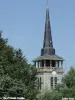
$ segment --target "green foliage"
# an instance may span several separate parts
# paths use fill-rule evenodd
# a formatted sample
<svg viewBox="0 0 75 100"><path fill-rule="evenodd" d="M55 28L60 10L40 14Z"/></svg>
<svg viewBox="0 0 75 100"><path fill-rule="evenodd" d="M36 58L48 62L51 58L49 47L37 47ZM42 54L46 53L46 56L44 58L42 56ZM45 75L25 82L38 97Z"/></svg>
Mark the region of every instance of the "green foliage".
<svg viewBox="0 0 75 100"><path fill-rule="evenodd" d="M54 91L56 90L52 91L47 91L43 94L38 97L38 100L61 100L62 96L62 93L58 93L58 91Z"/></svg>
<svg viewBox="0 0 75 100"><path fill-rule="evenodd" d="M17 97L17 96L20 97L25 97L25 98L30 100L34 100L34 97L35 99L38 91L37 90L36 78L37 72L36 70L32 65L28 64L26 58L24 57L22 52L21 49L17 49L19 50L13 48L13 47L8 45L7 42L8 44L8 39L6 39L2 38L1 31L0 34L0 97L6 96Z"/></svg>
<svg viewBox="0 0 75 100"><path fill-rule="evenodd" d="M63 82L65 86L62 90L64 98L65 96L68 97L74 97L75 99L75 69L71 67L69 72L67 73L63 79Z"/></svg>
<svg viewBox="0 0 75 100"><path fill-rule="evenodd" d="M71 67L69 72L68 73L64 78L63 80L64 84L66 84L67 87L70 88L74 86L75 86L75 69Z"/></svg>

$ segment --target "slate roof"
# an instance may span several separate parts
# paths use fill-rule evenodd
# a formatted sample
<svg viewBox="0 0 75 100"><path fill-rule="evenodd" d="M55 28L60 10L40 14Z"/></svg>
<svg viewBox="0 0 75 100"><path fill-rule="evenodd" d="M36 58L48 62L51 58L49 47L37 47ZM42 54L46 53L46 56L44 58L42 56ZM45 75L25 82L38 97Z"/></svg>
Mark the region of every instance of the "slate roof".
<svg viewBox="0 0 75 100"><path fill-rule="evenodd" d="M61 57L57 55L42 55L44 56L40 56L34 59L33 62L35 61L44 60L44 59L49 60L54 60L63 61L65 60Z"/></svg>

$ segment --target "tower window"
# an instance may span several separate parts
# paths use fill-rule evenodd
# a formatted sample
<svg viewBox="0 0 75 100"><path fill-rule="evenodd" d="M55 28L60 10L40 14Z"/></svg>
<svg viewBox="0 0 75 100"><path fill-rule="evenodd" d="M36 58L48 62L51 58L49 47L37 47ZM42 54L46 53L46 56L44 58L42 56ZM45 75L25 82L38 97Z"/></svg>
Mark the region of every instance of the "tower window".
<svg viewBox="0 0 75 100"><path fill-rule="evenodd" d="M38 90L39 88L39 78L37 79L38 81Z"/></svg>
<svg viewBox="0 0 75 100"><path fill-rule="evenodd" d="M41 78L42 77L38 78L38 89L41 90L42 82L41 83Z"/></svg>
<svg viewBox="0 0 75 100"><path fill-rule="evenodd" d="M41 89L41 76L40 78L40 91Z"/></svg>
<svg viewBox="0 0 75 100"><path fill-rule="evenodd" d="M51 77L51 90L53 87L56 88L57 82L57 77Z"/></svg>
<svg viewBox="0 0 75 100"><path fill-rule="evenodd" d="M50 64L50 60L46 60L46 66L48 66L49 68Z"/></svg>
<svg viewBox="0 0 75 100"><path fill-rule="evenodd" d="M53 77L51 77L51 88L53 88Z"/></svg>
<svg viewBox="0 0 75 100"><path fill-rule="evenodd" d="M56 89L57 81L57 77L55 77L55 87Z"/></svg>
<svg viewBox="0 0 75 100"><path fill-rule="evenodd" d="M52 60L52 67L55 67L55 62L56 61Z"/></svg>
<svg viewBox="0 0 75 100"><path fill-rule="evenodd" d="M55 84L57 84L57 77L55 77Z"/></svg>
<svg viewBox="0 0 75 100"><path fill-rule="evenodd" d="M40 67L44 67L44 60L40 61L42 62L42 66Z"/></svg>

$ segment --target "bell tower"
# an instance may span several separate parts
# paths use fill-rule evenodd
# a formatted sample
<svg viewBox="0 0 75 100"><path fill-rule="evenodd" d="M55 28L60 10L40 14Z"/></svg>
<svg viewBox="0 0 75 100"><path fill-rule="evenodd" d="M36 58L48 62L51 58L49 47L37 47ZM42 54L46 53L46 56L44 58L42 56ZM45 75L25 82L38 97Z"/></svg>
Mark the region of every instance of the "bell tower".
<svg viewBox="0 0 75 100"><path fill-rule="evenodd" d="M60 84L63 76L63 63L64 59L61 57L57 55L56 56L55 50L53 46L52 35L51 31L51 27L49 13L48 0L47 0L46 13L45 25L44 34L43 48L41 50L41 55L33 60L35 66L36 66L38 73L37 78L38 76L39 89L42 91L48 89L52 89L56 88L56 86L59 82Z"/></svg>

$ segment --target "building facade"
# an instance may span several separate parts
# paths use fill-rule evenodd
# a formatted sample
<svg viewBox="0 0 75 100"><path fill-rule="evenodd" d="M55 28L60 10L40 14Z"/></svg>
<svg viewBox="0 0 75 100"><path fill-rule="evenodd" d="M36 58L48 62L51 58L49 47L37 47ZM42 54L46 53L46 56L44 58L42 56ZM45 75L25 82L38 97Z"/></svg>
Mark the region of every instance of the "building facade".
<svg viewBox="0 0 75 100"><path fill-rule="evenodd" d="M57 55L56 56L55 50L53 46L52 36L51 31L50 19L49 14L49 9L47 4L46 10L46 14L45 27L44 35L43 48L41 50L41 55L33 60L35 66L36 66L38 74L37 76L38 78L39 88L41 91L45 90L49 90L55 88L58 83L62 83L61 82L63 75L63 71L64 73L63 68L63 63L64 59L61 57Z"/></svg>

